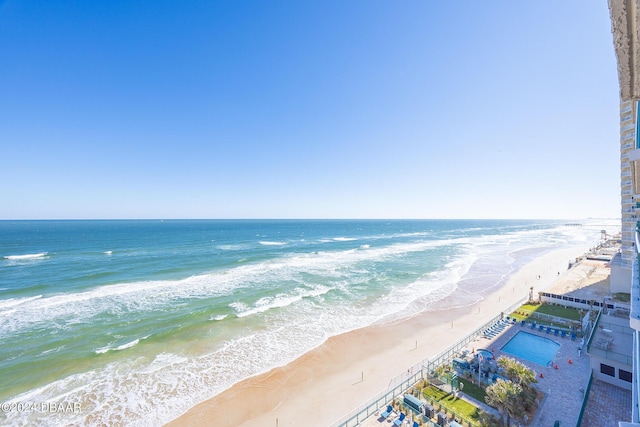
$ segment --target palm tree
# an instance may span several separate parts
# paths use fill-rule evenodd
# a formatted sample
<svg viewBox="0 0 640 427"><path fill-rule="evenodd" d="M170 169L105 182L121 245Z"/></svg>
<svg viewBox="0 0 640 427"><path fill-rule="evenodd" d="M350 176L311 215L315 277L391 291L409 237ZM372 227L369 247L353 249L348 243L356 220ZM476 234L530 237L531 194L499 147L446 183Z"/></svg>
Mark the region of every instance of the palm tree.
<svg viewBox="0 0 640 427"><path fill-rule="evenodd" d="M485 399L488 404L497 408L504 418L506 415L506 425L510 427L512 418L520 420L524 414L524 408L522 404L522 386L513 382L499 379L493 384L486 388L486 395Z"/></svg>
<svg viewBox="0 0 640 427"><path fill-rule="evenodd" d="M514 359L503 356L498 358L497 362L500 367L504 369L506 377L510 380L524 387L528 387L532 384L537 382L536 373L520 362Z"/></svg>
<svg viewBox="0 0 640 427"><path fill-rule="evenodd" d="M504 422L502 418L498 418L492 414L484 411L480 411L478 415L478 422L481 427L504 427Z"/></svg>
<svg viewBox="0 0 640 427"><path fill-rule="evenodd" d="M537 397L537 393L532 384L537 383L536 373L517 360L501 356L497 361L498 365L504 369L506 377L511 381L519 385L522 389L522 403L527 410L532 409Z"/></svg>

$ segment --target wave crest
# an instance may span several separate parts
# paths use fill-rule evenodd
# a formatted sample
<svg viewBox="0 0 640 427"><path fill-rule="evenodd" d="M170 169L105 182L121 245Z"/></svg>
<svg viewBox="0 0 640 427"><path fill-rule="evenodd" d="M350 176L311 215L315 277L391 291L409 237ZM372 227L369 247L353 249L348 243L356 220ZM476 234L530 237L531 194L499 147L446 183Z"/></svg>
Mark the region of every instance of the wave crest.
<svg viewBox="0 0 640 427"><path fill-rule="evenodd" d="M42 253L29 254L17 255L13 255L5 256L2 258L13 261L30 260L45 258L48 254L49 253L46 252Z"/></svg>
<svg viewBox="0 0 640 427"><path fill-rule="evenodd" d="M102 354L106 353L110 351L119 351L127 349L135 346L142 340L148 339L150 335L125 343L115 347L110 347L108 346L97 349L95 351L96 354Z"/></svg>

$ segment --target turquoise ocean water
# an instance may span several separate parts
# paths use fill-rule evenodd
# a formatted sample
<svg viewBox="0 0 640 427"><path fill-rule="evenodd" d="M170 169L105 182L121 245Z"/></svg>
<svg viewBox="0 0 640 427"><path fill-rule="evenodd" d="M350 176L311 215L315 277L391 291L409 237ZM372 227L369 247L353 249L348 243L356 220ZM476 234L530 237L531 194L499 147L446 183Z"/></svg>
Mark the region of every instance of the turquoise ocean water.
<svg viewBox="0 0 640 427"><path fill-rule="evenodd" d="M443 301L459 306L474 304L526 262L547 251L570 246L589 248L599 243L601 223L575 228L558 221L382 220L230 220L150 221L0 221L0 401L3 405L0 421L2 425L161 425L240 380L288 362L332 336L378 322L392 321L441 306ZM62 414L17 407L18 402L39 405L43 402L77 405L76 410ZM612 221L609 232L619 230L619 222Z"/></svg>

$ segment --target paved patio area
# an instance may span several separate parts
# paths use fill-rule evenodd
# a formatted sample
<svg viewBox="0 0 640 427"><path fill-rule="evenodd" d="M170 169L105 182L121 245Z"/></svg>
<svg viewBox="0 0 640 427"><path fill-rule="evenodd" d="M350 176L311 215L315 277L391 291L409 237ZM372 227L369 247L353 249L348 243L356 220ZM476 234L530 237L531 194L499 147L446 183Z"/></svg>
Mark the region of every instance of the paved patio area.
<svg viewBox="0 0 640 427"><path fill-rule="evenodd" d="M612 385L599 380L593 380L582 422L582 426L587 427L591 426L606 427L618 427L618 421L631 421L632 401L631 391L626 390Z"/></svg>

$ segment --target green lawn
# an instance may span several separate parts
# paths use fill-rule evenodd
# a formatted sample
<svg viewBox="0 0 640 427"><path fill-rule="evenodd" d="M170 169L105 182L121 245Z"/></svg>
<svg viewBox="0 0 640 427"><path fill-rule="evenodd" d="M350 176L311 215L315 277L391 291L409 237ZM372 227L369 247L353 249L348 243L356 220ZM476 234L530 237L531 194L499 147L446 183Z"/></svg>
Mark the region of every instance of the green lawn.
<svg viewBox="0 0 640 427"><path fill-rule="evenodd" d="M465 418L475 421L478 420L478 415L479 409L475 406L461 399L455 397L451 394L443 391L432 385L428 385L424 390L424 395L434 400ZM464 391L467 392L467 382L465 382Z"/></svg>
<svg viewBox="0 0 640 427"><path fill-rule="evenodd" d="M526 313L530 315L535 312L542 314L546 314L564 318L573 321L580 321L580 313L578 309L556 305L548 304L535 305L529 304L525 304L515 311L519 313L512 313L512 316L517 318L520 321L529 317L520 313Z"/></svg>
<svg viewBox="0 0 640 427"><path fill-rule="evenodd" d="M628 293L615 293L614 296L614 300L624 302L629 302L630 300L630 294Z"/></svg>
<svg viewBox="0 0 640 427"><path fill-rule="evenodd" d="M486 394L485 389L471 382L471 380L464 378L460 378L460 383L464 383L463 392L473 398L485 404L485 398Z"/></svg>

